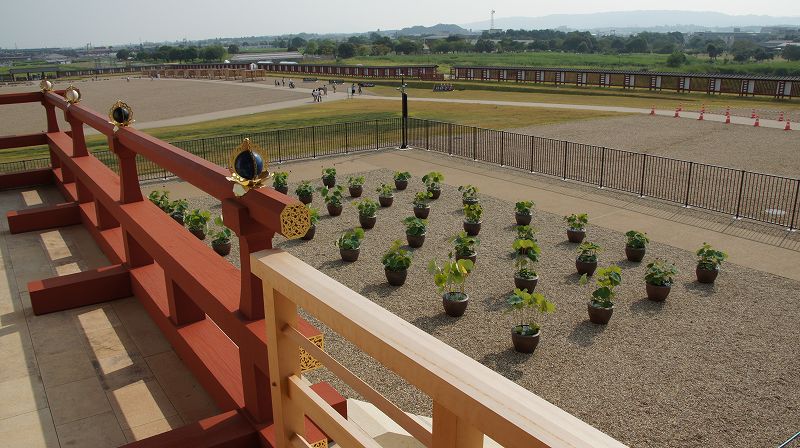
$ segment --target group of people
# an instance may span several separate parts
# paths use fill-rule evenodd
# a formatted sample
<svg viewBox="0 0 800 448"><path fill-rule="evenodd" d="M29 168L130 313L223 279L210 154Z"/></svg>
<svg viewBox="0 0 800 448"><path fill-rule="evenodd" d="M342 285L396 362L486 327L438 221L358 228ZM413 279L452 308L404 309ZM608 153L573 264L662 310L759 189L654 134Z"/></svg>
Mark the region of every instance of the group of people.
<svg viewBox="0 0 800 448"><path fill-rule="evenodd" d="M315 103L316 102L321 102L323 96L327 96L327 85L323 85L322 87L313 89L312 92L312 97ZM334 88L334 93L335 91L335 86Z"/></svg>
<svg viewBox="0 0 800 448"><path fill-rule="evenodd" d="M437 84L435 85L434 86L433 91L436 92L453 91L455 87L451 84Z"/></svg>
<svg viewBox="0 0 800 448"><path fill-rule="evenodd" d="M276 79L275 78L274 85L277 87L284 86L284 88L287 84L285 78L281 78L281 80L280 81ZM288 87L291 88L295 88L295 85L292 79L289 79L288 83Z"/></svg>

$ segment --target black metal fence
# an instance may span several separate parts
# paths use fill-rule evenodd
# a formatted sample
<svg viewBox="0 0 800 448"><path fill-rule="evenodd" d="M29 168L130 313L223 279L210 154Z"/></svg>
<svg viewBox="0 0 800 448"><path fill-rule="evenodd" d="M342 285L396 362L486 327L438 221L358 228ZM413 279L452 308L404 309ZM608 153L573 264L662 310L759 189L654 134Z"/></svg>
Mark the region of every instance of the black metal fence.
<svg viewBox="0 0 800 448"><path fill-rule="evenodd" d="M597 146L443 122L410 118L408 122L408 144L413 147L592 185L714 211L794 229L798 228L800 201L800 179L777 176ZM360 152L400 146L402 132L402 118L333 124L173 142L178 147L221 166L228 166L231 152L246 136L269 151L268 158L273 163ZM140 180L166 179L174 175L147 159L137 156ZM0 174L49 166L49 158L0 163ZM106 149L92 153L113 170L118 171L117 157Z"/></svg>

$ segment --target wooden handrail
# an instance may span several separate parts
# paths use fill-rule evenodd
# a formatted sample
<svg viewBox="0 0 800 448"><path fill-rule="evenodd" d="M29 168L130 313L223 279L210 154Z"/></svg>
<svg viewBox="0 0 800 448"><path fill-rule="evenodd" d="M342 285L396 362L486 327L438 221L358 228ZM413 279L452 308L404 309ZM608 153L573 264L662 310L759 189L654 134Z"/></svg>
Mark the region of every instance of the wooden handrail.
<svg viewBox="0 0 800 448"><path fill-rule="evenodd" d="M279 309L275 316L267 316L267 331L277 331L278 338L268 339L269 353L282 353L281 341L292 342L292 338L283 335L283 322L292 322L287 301L309 313L379 362L431 397L442 419L438 427L469 433L472 429L487 435L505 447L624 447L621 443L403 320L288 253L280 250L265 250L251 255L252 271L261 279L264 287L265 309ZM457 434L437 434L437 412L434 412L433 447L438 448L442 440L458 440ZM284 390L273 394L273 409L295 409L296 403L285 406L274 401L295 398ZM282 378L271 377L274 387L293 389L289 376ZM272 361L280 362L280 357L270 358L270 372L292 373ZM470 446L478 446L470 433Z"/></svg>

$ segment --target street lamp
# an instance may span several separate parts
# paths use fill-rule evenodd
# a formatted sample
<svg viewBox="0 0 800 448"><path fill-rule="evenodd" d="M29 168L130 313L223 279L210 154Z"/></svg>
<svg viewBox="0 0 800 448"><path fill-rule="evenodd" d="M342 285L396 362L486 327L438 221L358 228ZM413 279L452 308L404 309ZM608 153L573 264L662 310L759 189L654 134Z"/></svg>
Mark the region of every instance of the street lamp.
<svg viewBox="0 0 800 448"><path fill-rule="evenodd" d="M408 150L407 139L408 117L408 99L406 91L407 86L403 78L401 78L401 86L397 90L401 91L402 105L402 140L400 150Z"/></svg>

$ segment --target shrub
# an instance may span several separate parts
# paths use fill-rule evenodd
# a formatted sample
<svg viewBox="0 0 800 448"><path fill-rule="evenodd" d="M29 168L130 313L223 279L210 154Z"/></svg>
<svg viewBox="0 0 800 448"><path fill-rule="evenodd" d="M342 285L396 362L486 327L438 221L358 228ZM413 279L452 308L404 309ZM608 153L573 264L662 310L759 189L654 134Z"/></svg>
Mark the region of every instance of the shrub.
<svg viewBox="0 0 800 448"><path fill-rule="evenodd" d="M394 187L388 184L382 184L381 186L376 189L376 190L379 194L380 197L388 198L394 196Z"/></svg>
<svg viewBox="0 0 800 448"><path fill-rule="evenodd" d="M603 249L598 245L591 242L582 242L577 249L579 253L578 260L585 262L597 262L597 254Z"/></svg>
<svg viewBox="0 0 800 448"><path fill-rule="evenodd" d="M541 253L541 249L538 245L534 240L524 239L516 239L512 245L515 252L520 253L520 250L526 250L525 254L520 254L526 257L535 262L539 260L539 257Z"/></svg>
<svg viewBox="0 0 800 448"><path fill-rule="evenodd" d="M399 181L405 181L409 180L412 176L409 172L403 172L396 171L393 175L394 180Z"/></svg>
<svg viewBox="0 0 800 448"><path fill-rule="evenodd" d="M401 248L402 244L401 240L395 240L389 250L383 255L382 262L384 268L390 271L400 271L408 269L411 265L412 257L409 251Z"/></svg>
<svg viewBox="0 0 800 448"><path fill-rule="evenodd" d="M365 198L364 200L354 203L358 210L360 216L367 217L372 217L376 216L377 211L380 206L377 202L369 198Z"/></svg>
<svg viewBox="0 0 800 448"><path fill-rule="evenodd" d="M642 249L646 248L647 244L649 243L649 239L646 235L646 233L639 232L634 230L630 230L624 234L627 238L626 246L630 248L637 249Z"/></svg>
<svg viewBox="0 0 800 448"><path fill-rule="evenodd" d="M171 210L169 198L169 192L166 190L161 191L159 190L155 190L148 195L148 199L159 208L166 213L170 214L172 210Z"/></svg>
<svg viewBox="0 0 800 448"><path fill-rule="evenodd" d="M444 181L444 175L439 172L430 172L422 177L423 182L428 190L437 190L441 188L440 184Z"/></svg>
<svg viewBox="0 0 800 448"><path fill-rule="evenodd" d="M320 217L319 218L319 213L317 209L306 205L307 210L308 208L311 226L312 226L316 225L319 221Z"/></svg>
<svg viewBox="0 0 800 448"><path fill-rule="evenodd" d="M435 260L431 260L428 266L428 272L434 276L434 282L439 293L446 293L451 296L457 294L466 299L464 286L466 280L473 270L474 265L471 260L464 259L453 261L452 257L440 267Z"/></svg>
<svg viewBox="0 0 800 448"><path fill-rule="evenodd" d="M580 214L573 214L569 216L565 216L564 219L568 226L572 230L585 230L585 228L588 224L588 216L585 212Z"/></svg>
<svg viewBox="0 0 800 448"><path fill-rule="evenodd" d="M454 249L455 253L459 256L463 256L468 257L474 255L476 252L476 247L480 244L480 240L478 238L467 235L467 232L462 231L453 238L452 241L454 245Z"/></svg>
<svg viewBox="0 0 800 448"><path fill-rule="evenodd" d="M318 192L319 191L325 203L332 206L338 207L342 206L342 194L343 188L338 185L330 189L326 187L322 187L318 188Z"/></svg>
<svg viewBox="0 0 800 448"><path fill-rule="evenodd" d="M406 217L403 221L406 227L406 234L413 236L420 236L425 234L427 230L427 220L418 218L411 216L413 217Z"/></svg>
<svg viewBox="0 0 800 448"><path fill-rule="evenodd" d="M314 193L314 188L312 184L308 181L302 181L296 188L295 193L299 196L310 196Z"/></svg>
<svg viewBox="0 0 800 448"><path fill-rule="evenodd" d="M472 185L468 185L464 186L459 186L458 191L462 193L462 198L466 200L473 199L477 199L478 188Z"/></svg>
<svg viewBox="0 0 800 448"><path fill-rule="evenodd" d="M525 290L515 289L513 293L506 299L509 306L509 311L515 315L515 320L520 323L512 329L518 334L525 336L533 336L539 332L540 326L534 320L534 311L544 314L555 312L555 305L549 301L540 293L529 293Z"/></svg>
<svg viewBox="0 0 800 448"><path fill-rule="evenodd" d="M534 270L533 265L534 262L538 261L538 255L534 258L528 256L522 255L524 256L518 256L515 262L515 276L520 278L525 279L531 280L538 277L538 273Z"/></svg>
<svg viewBox="0 0 800 448"><path fill-rule="evenodd" d="M335 168L326 168L322 170L322 178L325 179L331 179L336 177L337 172Z"/></svg>
<svg viewBox="0 0 800 448"><path fill-rule="evenodd" d="M348 186L351 187L356 187L363 186L365 182L365 177L363 176L350 176L348 179Z"/></svg>
<svg viewBox="0 0 800 448"><path fill-rule="evenodd" d="M532 201L520 201L515 203L515 213L522 215L530 215L532 214L531 210L536 204Z"/></svg>
<svg viewBox="0 0 800 448"><path fill-rule="evenodd" d="M216 226L220 227L220 230L214 232L212 236L212 243L229 243L231 238L232 234L231 230L225 226L223 221L223 217L220 215L215 218L214 222Z"/></svg>
<svg viewBox="0 0 800 448"><path fill-rule="evenodd" d="M675 265L664 260L656 259L656 260L648 264L645 276L645 281L650 284L656 286L670 286L673 284L674 278L679 273Z"/></svg>
<svg viewBox="0 0 800 448"><path fill-rule="evenodd" d="M536 231L534 228L528 225L521 226L516 226L515 229L517 233L517 239L526 239L536 241L535 233Z"/></svg>
<svg viewBox="0 0 800 448"><path fill-rule="evenodd" d="M433 196L431 192L427 191L417 192L413 200L413 204L415 208L427 208L430 200Z"/></svg>
<svg viewBox="0 0 800 448"><path fill-rule="evenodd" d="M189 230L206 232L210 218L210 212L206 210L195 209L185 215L184 222Z"/></svg>
<svg viewBox="0 0 800 448"><path fill-rule="evenodd" d="M359 227L352 229L345 232L339 237L335 243L336 247L347 250L355 250L359 249L363 240L365 233L363 229Z"/></svg>
<svg viewBox="0 0 800 448"><path fill-rule="evenodd" d="M481 221L483 210L481 205L476 203L476 204L465 205L463 208L465 216L465 221L469 223L480 223Z"/></svg>
<svg viewBox="0 0 800 448"><path fill-rule="evenodd" d="M722 262L726 260L728 256L725 252L717 250L707 243L704 242L700 249L697 250L696 254L698 257L698 266L700 269L711 270L717 270Z"/></svg>
<svg viewBox="0 0 800 448"><path fill-rule="evenodd" d="M184 218L189 205L187 199L179 199L172 202L169 206L170 212L170 216L183 222L183 218Z"/></svg>
<svg viewBox="0 0 800 448"><path fill-rule="evenodd" d="M621 269L617 266L613 265L606 268L601 268L597 270L595 277L598 288L592 292L592 305L601 308L609 308L613 307L613 300L615 296L615 288L620 285L622 281L621 276ZM587 283L587 277L585 273L580 280L581 284Z"/></svg>
<svg viewBox="0 0 800 448"><path fill-rule="evenodd" d="M278 188L283 188L287 187L288 183L288 172L276 172L273 177L273 187L277 189Z"/></svg>

